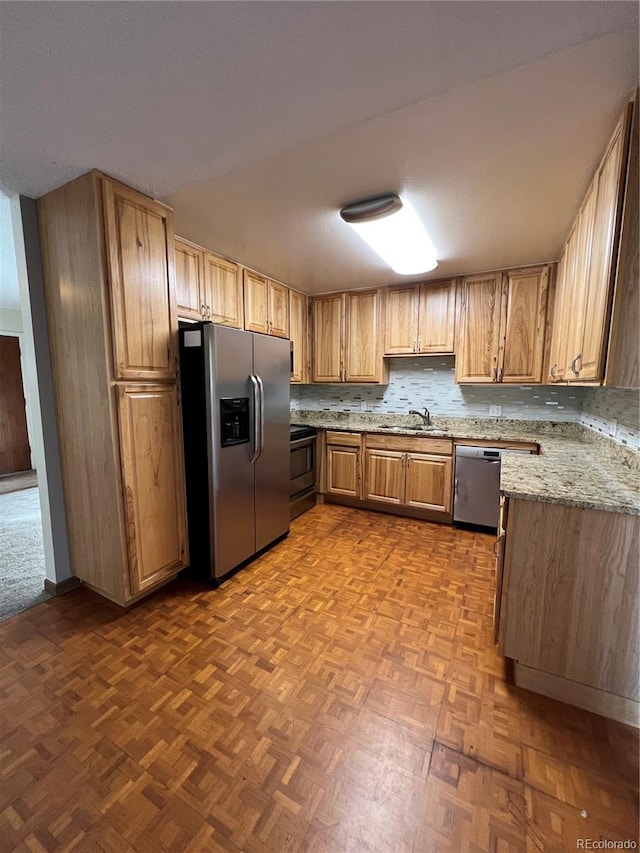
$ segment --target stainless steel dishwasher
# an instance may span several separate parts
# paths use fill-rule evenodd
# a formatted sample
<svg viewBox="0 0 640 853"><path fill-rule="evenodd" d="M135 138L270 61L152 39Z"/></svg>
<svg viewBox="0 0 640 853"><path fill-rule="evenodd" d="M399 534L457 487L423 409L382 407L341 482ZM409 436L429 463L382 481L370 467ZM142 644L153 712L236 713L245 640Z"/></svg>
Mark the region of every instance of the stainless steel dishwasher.
<svg viewBox="0 0 640 853"><path fill-rule="evenodd" d="M467 523L497 529L499 516L500 468L502 453L530 453L530 451L492 448L472 446L457 446L455 454L454 507L453 522Z"/></svg>

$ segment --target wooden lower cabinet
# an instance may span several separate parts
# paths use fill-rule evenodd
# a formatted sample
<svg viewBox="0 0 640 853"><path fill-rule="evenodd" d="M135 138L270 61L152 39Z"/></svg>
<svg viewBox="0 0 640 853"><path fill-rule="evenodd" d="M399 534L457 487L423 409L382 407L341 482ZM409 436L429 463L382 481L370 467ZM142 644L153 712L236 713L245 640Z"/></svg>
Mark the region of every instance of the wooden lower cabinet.
<svg viewBox="0 0 640 853"><path fill-rule="evenodd" d="M365 454L365 488L364 499L382 502L399 506L404 505L405 489L405 476L406 454L397 451L375 450L366 449Z"/></svg>
<svg viewBox="0 0 640 853"><path fill-rule="evenodd" d="M423 509L446 513L451 513L452 495L452 472L453 464L451 458L415 453L408 453L406 459L406 482L405 503L408 508Z"/></svg>
<svg viewBox="0 0 640 853"><path fill-rule="evenodd" d="M360 482L360 466L361 454L360 447L340 446L327 444L326 453L326 494L359 499L361 495Z"/></svg>
<svg viewBox="0 0 640 853"><path fill-rule="evenodd" d="M326 477L324 490L326 495L354 500L364 508L384 507L387 511L419 517L445 521L451 521L453 460L451 439L445 439L332 432L328 431L327 436L325 462Z"/></svg>
<svg viewBox="0 0 640 853"><path fill-rule="evenodd" d="M136 385L120 386L118 402L122 469L131 591L134 595L170 578L188 562L182 438L177 387L173 385Z"/></svg>
<svg viewBox="0 0 640 853"><path fill-rule="evenodd" d="M511 498L508 502L503 572L497 574L501 589L498 616L498 639L501 653L515 661L515 684L638 726L640 719L640 629L639 612L640 518L634 515Z"/></svg>

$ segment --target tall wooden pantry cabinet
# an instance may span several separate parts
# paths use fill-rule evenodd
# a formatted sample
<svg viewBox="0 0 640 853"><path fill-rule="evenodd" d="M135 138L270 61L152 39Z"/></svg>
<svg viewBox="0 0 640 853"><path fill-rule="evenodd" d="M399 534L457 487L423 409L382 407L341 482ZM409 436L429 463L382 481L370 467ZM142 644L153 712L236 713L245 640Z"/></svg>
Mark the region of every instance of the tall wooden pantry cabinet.
<svg viewBox="0 0 640 853"><path fill-rule="evenodd" d="M179 385L172 210L94 171L42 197L37 203L68 535L73 573L95 591L124 606L174 577L188 563L183 454Z"/></svg>

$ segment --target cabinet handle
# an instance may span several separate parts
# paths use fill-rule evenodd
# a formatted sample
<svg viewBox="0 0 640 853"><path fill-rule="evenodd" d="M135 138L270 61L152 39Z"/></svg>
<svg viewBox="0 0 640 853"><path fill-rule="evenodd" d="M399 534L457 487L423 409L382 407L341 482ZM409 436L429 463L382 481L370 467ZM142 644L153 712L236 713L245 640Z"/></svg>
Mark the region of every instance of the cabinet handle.
<svg viewBox="0 0 640 853"><path fill-rule="evenodd" d="M413 342L413 351L416 352L417 348L417 342L415 339Z"/></svg>
<svg viewBox="0 0 640 853"><path fill-rule="evenodd" d="M571 369L575 376L579 376L580 371L576 369L576 362L580 359L582 358L582 353L579 353L573 360L571 364Z"/></svg>
<svg viewBox="0 0 640 853"><path fill-rule="evenodd" d="M207 319L206 318L206 306L203 302L203 304L201 304L201 315L203 320Z"/></svg>
<svg viewBox="0 0 640 853"><path fill-rule="evenodd" d="M492 549L495 557L498 558L500 556L497 550L497 548L499 545L501 541L502 537L500 535L495 541Z"/></svg>
<svg viewBox="0 0 640 853"><path fill-rule="evenodd" d="M492 370L492 381L496 382L497 380L497 369L495 366Z"/></svg>
<svg viewBox="0 0 640 853"><path fill-rule="evenodd" d="M498 373L497 380L498 382L502 382L503 370L502 368L499 368Z"/></svg>
<svg viewBox="0 0 640 853"><path fill-rule="evenodd" d="M553 380L557 380L557 378L555 369L557 365L557 363L555 363L550 369L550 374Z"/></svg>
<svg viewBox="0 0 640 853"><path fill-rule="evenodd" d="M422 351L422 343L421 339L418 339L418 342L417 351L420 352Z"/></svg>

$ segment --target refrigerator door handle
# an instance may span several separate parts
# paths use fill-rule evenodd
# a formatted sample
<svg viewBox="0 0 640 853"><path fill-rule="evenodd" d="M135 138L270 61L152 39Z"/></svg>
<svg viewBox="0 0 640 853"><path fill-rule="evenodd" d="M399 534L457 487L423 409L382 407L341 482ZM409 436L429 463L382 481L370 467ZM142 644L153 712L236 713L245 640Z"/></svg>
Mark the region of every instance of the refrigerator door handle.
<svg viewBox="0 0 640 853"><path fill-rule="evenodd" d="M260 390L257 377L252 374L249 377L253 391L253 453L249 463L254 464L258 459L261 452L261 448L259 443L260 439L260 405L259 401L260 395Z"/></svg>
<svg viewBox="0 0 640 853"><path fill-rule="evenodd" d="M256 462L260 459L263 453L264 447L264 413L265 409L264 402L264 384L262 378L258 375L254 378L256 379L259 391L259 450Z"/></svg>

